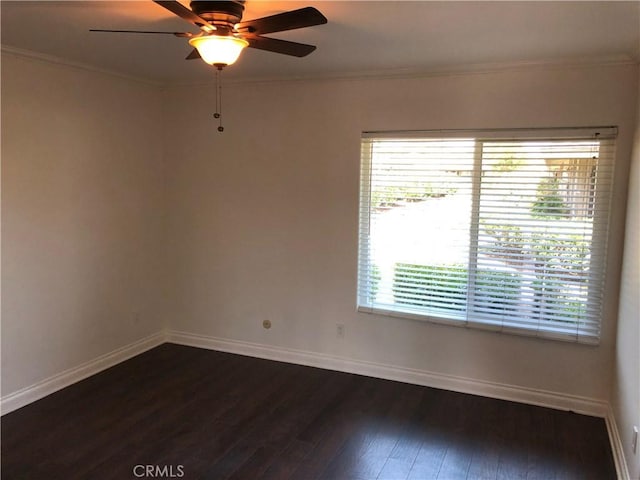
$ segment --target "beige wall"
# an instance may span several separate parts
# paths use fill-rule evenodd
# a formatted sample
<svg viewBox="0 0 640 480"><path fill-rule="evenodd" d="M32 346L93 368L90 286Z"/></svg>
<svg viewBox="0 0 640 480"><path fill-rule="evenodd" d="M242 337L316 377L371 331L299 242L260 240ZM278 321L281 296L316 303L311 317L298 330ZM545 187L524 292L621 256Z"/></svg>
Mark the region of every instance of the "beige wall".
<svg viewBox="0 0 640 480"><path fill-rule="evenodd" d="M5 395L112 351L160 329L162 261L158 251L163 232L163 171L160 135L161 97L159 90L148 85L108 75L2 53L2 390Z"/></svg>
<svg viewBox="0 0 640 480"><path fill-rule="evenodd" d="M638 85L637 119L635 139L633 147L631 171L629 178L629 192L627 210L627 219L621 284L616 355L614 369L614 383L611 401L631 478L640 480L640 444L635 454L631 450L633 425L640 427L640 81Z"/></svg>
<svg viewBox="0 0 640 480"><path fill-rule="evenodd" d="M194 108L192 98L199 98L198 105L214 105L212 86L167 90L165 153L169 164L169 245L174 253L171 266L172 298L171 323L175 330L340 356L458 376L606 400L610 392L615 336L627 173L635 113L637 66L619 66L539 69L405 79L367 79L285 82L226 85L224 93L224 133L220 135L208 109ZM436 129L618 125L617 173L610 242L611 251L601 346L593 347L505 335L355 312L360 132L367 130ZM345 339L336 338L336 323L345 324ZM267 317L274 323L270 331L263 330L260 323Z"/></svg>

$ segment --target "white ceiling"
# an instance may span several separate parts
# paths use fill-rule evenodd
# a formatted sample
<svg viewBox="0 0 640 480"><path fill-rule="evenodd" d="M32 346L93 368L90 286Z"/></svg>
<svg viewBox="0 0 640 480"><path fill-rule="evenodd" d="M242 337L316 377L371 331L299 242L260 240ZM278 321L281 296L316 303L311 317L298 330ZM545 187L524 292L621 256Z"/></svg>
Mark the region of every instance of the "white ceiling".
<svg viewBox="0 0 640 480"><path fill-rule="evenodd" d="M530 2L326 1L277 1L247 0L244 19L257 18L310 5L319 9L329 20L329 24L272 35L280 38L318 45L318 49L308 57L297 58L251 49L246 50L236 64L227 68L225 75L232 79L255 78L259 79L373 74L405 72L428 72L489 64L605 60L613 59L638 62L640 58L640 2ZM149 1L17 1L1 1L1 45L57 57L167 84L207 82L212 78L213 69L200 60L183 60L190 50L186 39L171 36L91 33L89 28L198 31L188 23Z"/></svg>

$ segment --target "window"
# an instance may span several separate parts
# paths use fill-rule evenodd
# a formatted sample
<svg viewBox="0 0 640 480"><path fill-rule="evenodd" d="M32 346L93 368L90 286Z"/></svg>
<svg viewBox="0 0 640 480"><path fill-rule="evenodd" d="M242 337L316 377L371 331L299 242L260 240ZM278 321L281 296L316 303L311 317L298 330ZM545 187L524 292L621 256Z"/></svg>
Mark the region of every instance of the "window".
<svg viewBox="0 0 640 480"><path fill-rule="evenodd" d="M358 311L449 323L589 343L599 342L608 220L616 128L609 127L593 129L440 132L366 133L362 139L358 287Z"/></svg>

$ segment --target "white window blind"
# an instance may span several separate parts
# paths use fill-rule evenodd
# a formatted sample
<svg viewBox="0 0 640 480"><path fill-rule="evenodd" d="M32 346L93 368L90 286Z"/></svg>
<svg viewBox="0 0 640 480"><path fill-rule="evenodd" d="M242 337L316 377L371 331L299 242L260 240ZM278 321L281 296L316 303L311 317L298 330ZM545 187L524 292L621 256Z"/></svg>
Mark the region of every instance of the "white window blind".
<svg viewBox="0 0 640 480"><path fill-rule="evenodd" d="M362 140L358 288L358 310L589 343L599 342L607 234L616 131L615 127L588 129L442 132L364 133Z"/></svg>

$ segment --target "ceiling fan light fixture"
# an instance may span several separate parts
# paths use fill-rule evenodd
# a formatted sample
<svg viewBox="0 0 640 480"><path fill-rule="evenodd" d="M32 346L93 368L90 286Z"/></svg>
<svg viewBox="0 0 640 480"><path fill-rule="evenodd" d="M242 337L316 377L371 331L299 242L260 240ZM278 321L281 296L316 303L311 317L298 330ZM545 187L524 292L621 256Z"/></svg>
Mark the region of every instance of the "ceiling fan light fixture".
<svg viewBox="0 0 640 480"><path fill-rule="evenodd" d="M202 59L208 64L218 66L225 66L233 64L237 60L243 49L250 45L246 40L233 36L207 35L191 38L188 43L196 48Z"/></svg>

